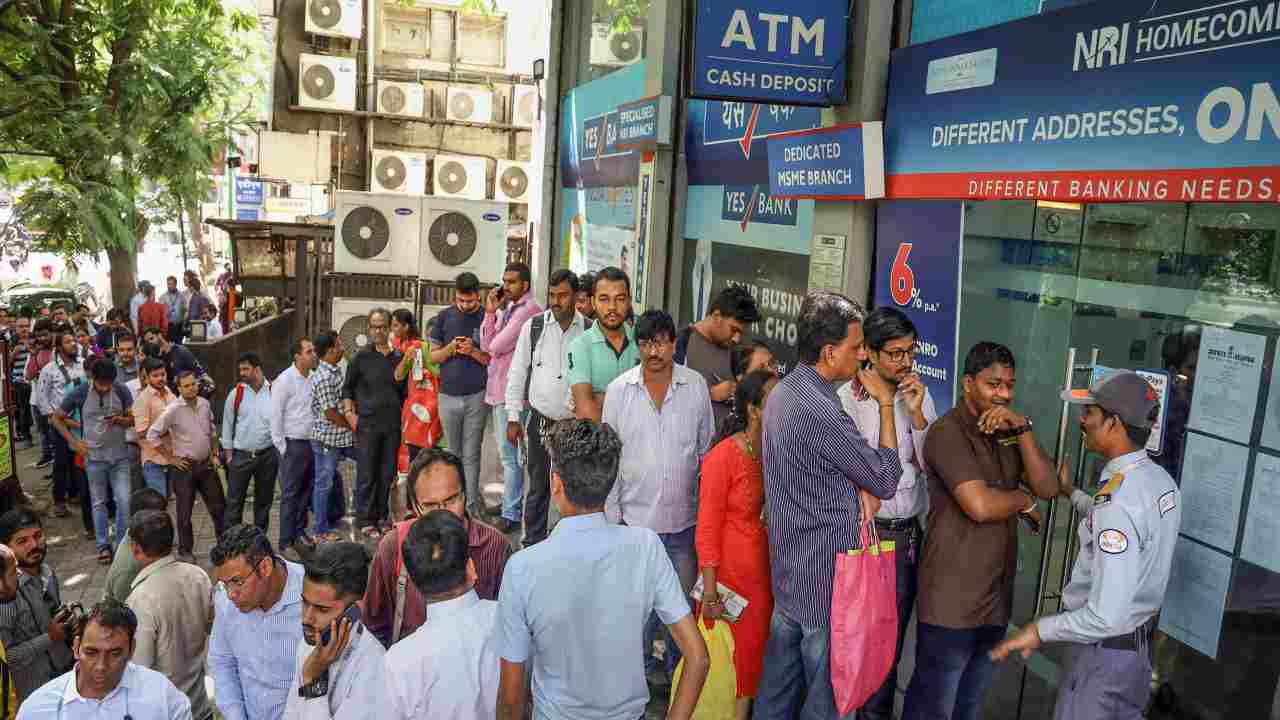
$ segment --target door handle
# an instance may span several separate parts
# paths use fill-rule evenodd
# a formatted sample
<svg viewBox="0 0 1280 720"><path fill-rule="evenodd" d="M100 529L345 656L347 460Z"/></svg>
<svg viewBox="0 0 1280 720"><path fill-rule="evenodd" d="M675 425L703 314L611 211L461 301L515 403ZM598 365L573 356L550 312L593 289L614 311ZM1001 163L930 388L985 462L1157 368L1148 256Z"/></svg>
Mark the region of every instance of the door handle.
<svg viewBox="0 0 1280 720"><path fill-rule="evenodd" d="M1056 517L1057 497L1050 501L1043 528L1042 547L1034 612L1034 616L1038 617L1042 613L1046 597L1052 541ZM1069 402L1063 401L1061 406L1055 457L1059 463L1065 450L1070 408ZM1075 347L1069 347L1064 372L1064 387L1070 388L1073 380L1077 350Z"/></svg>
<svg viewBox="0 0 1280 720"><path fill-rule="evenodd" d="M1074 530L1080 518L1079 514L1073 503L1068 503L1070 515L1066 550L1058 590L1059 596L1063 593L1069 581L1073 564L1072 560L1077 550L1076 545L1078 538ZM1076 449L1075 467L1072 476L1074 480L1079 480L1080 474L1084 467L1084 440L1082 435ZM1091 373L1093 368L1097 366L1100 356L1100 348L1094 347L1091 351L1091 357L1089 367Z"/></svg>

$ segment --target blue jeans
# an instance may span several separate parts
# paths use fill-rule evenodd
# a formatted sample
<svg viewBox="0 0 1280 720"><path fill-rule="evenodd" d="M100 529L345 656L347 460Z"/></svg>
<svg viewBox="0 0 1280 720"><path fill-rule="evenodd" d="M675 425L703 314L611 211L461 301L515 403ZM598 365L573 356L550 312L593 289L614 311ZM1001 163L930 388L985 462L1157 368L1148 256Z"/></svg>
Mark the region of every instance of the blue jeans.
<svg viewBox="0 0 1280 720"><path fill-rule="evenodd" d="M92 513L96 544L99 549L111 547L108 535L109 520L107 507L108 491L114 496L116 507L116 543L122 541L127 530L129 517L129 498L131 490L131 470L129 458L125 457L118 460L110 461L89 460L86 465L92 504Z"/></svg>
<svg viewBox="0 0 1280 720"><path fill-rule="evenodd" d="M786 616L781 608L775 607L771 618L770 633L764 653L763 670L753 709L753 718L759 720L772 720L776 718L798 718L802 720L824 720L837 717L830 671L830 627L806 627ZM854 711L843 717L852 720L858 711Z"/></svg>
<svg viewBox="0 0 1280 720"><path fill-rule="evenodd" d="M524 470L521 460L521 448L508 442L507 431L509 418L505 406L492 406L493 425L503 471L504 489L501 516L514 523L520 523L522 519L522 504L524 493ZM521 414L520 424L523 428L526 424L528 416L527 411Z"/></svg>
<svg viewBox="0 0 1280 720"><path fill-rule="evenodd" d="M952 629L920 622L917 628L916 667L906 695L903 720L977 720L981 713L984 697L993 677L994 667L987 654L1005 637L1006 627L990 625L969 629Z"/></svg>
<svg viewBox="0 0 1280 720"><path fill-rule="evenodd" d="M697 566L695 551L695 528L691 527L683 531L675 533L658 533L659 537L676 572L686 596L696 580ZM668 629L654 611L646 624L642 638L646 673L656 668L656 660L651 658L654 641L660 628L666 645L663 668L667 676L671 677L681 657L680 651Z"/></svg>
<svg viewBox="0 0 1280 720"><path fill-rule="evenodd" d="M158 492L163 496L167 498L169 494L169 489L168 466L148 462L143 464L142 470L145 486Z"/></svg>
<svg viewBox="0 0 1280 720"><path fill-rule="evenodd" d="M312 500L312 511L315 518L313 534L319 535L333 531L330 521L330 497L334 488L338 462L343 458L359 463L356 448L352 446L341 448L328 446L321 442L312 439L311 444L314 459L315 475L315 483Z"/></svg>

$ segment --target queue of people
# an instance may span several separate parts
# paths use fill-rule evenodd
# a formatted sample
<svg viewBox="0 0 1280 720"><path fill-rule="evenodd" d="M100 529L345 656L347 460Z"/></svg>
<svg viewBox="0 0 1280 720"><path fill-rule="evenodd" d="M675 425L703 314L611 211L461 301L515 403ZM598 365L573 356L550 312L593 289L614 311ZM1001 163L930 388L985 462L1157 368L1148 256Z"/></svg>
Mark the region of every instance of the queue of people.
<svg viewBox="0 0 1280 720"><path fill-rule="evenodd" d="M1058 702L1057 718L1136 718L1150 693L1149 637L1164 594L1181 516L1179 489L1142 449L1159 410L1155 393L1137 374L1121 371L1063 397L1083 407L1080 423L1088 448L1108 458L1096 497L1078 490L1046 454L1030 420L1015 409L1016 359L998 343L977 343L964 358L961 398L944 416L913 367L921 337L908 316L890 307L870 312L834 293L811 293L799 309L795 367L780 377L770 345L743 337L761 315L751 293L731 286L713 299L706 317L681 330L664 310L632 311L630 277L606 267L587 281L565 269L549 277L546 309L529 294L529 267L514 262L487 295L470 272L456 278L454 303L421 334L411 312L376 308L367 316L370 342L345 360L342 340L331 331L294 343L292 365L271 381L251 352L240 358L240 383L229 392L219 429L178 346L157 326L144 333L152 352L136 369L137 393L123 383L117 362L92 361L86 375L74 336L56 333L30 395L55 430L55 473L68 488L67 455L84 454L95 538L110 569L105 600L87 612L62 608L39 517L18 509L0 517L0 560L12 557L17 579L0 581L0 631L22 716L37 719L117 709L131 719L211 716L202 678L214 678L216 708L229 720L392 717L523 718L641 718L654 690L672 685L668 718L692 718L709 673L733 672L735 718L838 718L831 657L847 650L832 629L837 556L862 546L865 529L893 543L897 626L892 668L865 704L844 717L893 718L896 690L906 687L904 718L978 718L997 662L1054 641L1078 645ZM1062 496L1080 510L1082 546L1060 614L1039 619L1009 635L1019 522L1038 529L1040 503ZM215 584L194 566L190 514L198 491L219 530L210 554ZM480 449L491 420L503 470L504 502L487 508L480 493ZM333 532L343 510L335 465L344 456L357 462L355 543ZM727 622L733 639L732 668L714 666L697 623ZM122 469L133 430L146 487L130 493ZM909 680L896 672L913 615L917 623L915 668ZM410 456L402 510L393 509L392 487L401 446ZM267 524L278 478L282 500L278 543L271 543ZM253 522L241 525L250 481L255 499ZM179 497L174 520L163 499L170 490ZM228 470L225 510L217 467ZM117 354L129 348L125 334L111 337Z"/></svg>

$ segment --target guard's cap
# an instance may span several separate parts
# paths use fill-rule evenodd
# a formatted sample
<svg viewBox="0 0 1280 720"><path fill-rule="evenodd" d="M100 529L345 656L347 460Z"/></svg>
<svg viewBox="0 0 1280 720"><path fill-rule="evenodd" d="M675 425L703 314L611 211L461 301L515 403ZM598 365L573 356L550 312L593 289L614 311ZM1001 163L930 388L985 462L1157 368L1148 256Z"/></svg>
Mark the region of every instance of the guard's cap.
<svg viewBox="0 0 1280 720"><path fill-rule="evenodd" d="M1152 423L1150 416L1158 404L1156 392L1148 382L1135 372L1128 370L1117 370L1101 374L1088 389L1066 390L1061 393L1061 398L1067 402L1079 405L1098 405L1108 412L1119 416L1126 425L1142 428L1149 427Z"/></svg>

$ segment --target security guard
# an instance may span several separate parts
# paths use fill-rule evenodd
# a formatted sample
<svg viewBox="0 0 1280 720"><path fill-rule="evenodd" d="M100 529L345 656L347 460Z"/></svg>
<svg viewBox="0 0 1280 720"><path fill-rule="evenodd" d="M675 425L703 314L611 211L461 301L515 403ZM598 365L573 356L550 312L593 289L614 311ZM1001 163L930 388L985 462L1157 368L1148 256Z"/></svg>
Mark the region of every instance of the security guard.
<svg viewBox="0 0 1280 720"><path fill-rule="evenodd" d="M1159 409L1155 392L1145 380L1131 371L1118 371L1103 377L1089 390L1064 391L1063 400L1083 406L1081 424L1087 448L1108 458L1102 473L1104 485L1094 498L1072 487L1063 465L1060 475L1061 490L1085 518L1079 526L1080 550L1063 597L1064 613L1038 619L990 652L996 662L1019 650L1025 658L1045 642L1066 642L1079 644L1056 701L1055 720L1140 720L1149 698L1151 674L1149 642L1155 618L1163 602L1181 519L1180 492L1166 471L1149 459L1144 447Z"/></svg>

